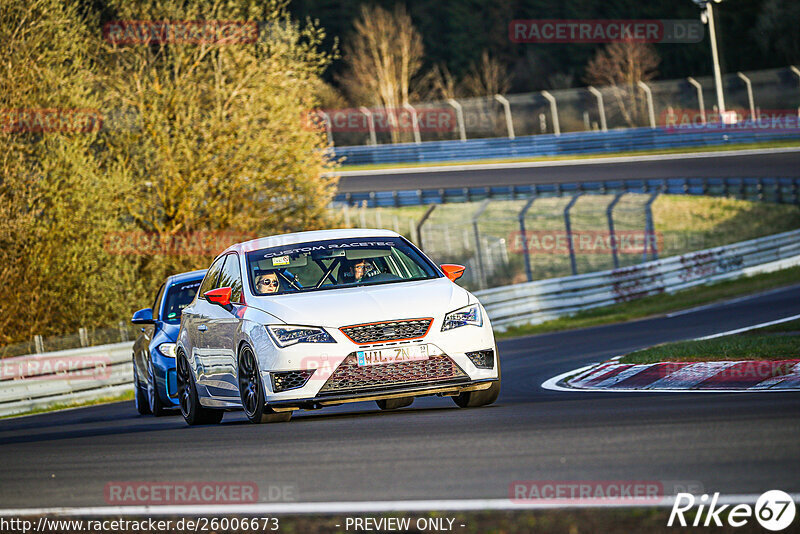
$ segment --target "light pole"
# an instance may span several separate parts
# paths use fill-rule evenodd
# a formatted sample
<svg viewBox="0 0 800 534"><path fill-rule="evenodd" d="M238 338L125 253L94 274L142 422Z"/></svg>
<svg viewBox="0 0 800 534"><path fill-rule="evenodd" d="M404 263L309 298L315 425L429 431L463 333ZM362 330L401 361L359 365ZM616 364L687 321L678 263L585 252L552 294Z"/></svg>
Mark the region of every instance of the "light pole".
<svg viewBox="0 0 800 534"><path fill-rule="evenodd" d="M712 4L721 2L723 0L693 0L701 9L701 21L709 26L709 35L711 43L713 65L718 107L720 115L724 123L725 111L725 106L718 52L717 46L715 25Z"/></svg>

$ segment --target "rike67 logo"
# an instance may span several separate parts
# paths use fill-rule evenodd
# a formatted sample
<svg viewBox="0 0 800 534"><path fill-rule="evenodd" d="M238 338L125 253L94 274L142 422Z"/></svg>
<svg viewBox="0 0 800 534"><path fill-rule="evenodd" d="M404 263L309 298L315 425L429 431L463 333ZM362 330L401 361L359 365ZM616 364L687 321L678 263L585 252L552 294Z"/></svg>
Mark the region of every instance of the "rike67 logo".
<svg viewBox="0 0 800 534"><path fill-rule="evenodd" d="M677 493L668 521L667 526L685 526L704 527L715 526L722 527L725 520L731 527L740 527L745 525L754 517L763 528L772 531L782 531L792 524L796 514L795 503L790 495L780 490L770 490L761 495L757 500L754 507L747 504L726 504L720 503L720 493L715 493L709 503L709 496L705 494L697 498L693 495L688 493ZM697 505L696 512L691 510Z"/></svg>

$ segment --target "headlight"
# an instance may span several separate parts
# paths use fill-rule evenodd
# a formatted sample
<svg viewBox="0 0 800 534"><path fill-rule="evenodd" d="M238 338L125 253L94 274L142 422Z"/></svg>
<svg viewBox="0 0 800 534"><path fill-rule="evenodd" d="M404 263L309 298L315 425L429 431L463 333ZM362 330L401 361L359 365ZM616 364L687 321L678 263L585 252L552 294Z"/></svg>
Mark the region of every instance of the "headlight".
<svg viewBox="0 0 800 534"><path fill-rule="evenodd" d="M474 304L446 314L444 320L443 325L441 330L444 331L468 325L482 326L482 316L479 304Z"/></svg>
<svg viewBox="0 0 800 534"><path fill-rule="evenodd" d="M335 343L334 338L322 328L318 327L286 325L270 325L266 327L272 338L279 347L284 348L299 343Z"/></svg>
<svg viewBox="0 0 800 534"><path fill-rule="evenodd" d="M158 351L163 355L169 357L176 358L176 343L162 343L157 346Z"/></svg>

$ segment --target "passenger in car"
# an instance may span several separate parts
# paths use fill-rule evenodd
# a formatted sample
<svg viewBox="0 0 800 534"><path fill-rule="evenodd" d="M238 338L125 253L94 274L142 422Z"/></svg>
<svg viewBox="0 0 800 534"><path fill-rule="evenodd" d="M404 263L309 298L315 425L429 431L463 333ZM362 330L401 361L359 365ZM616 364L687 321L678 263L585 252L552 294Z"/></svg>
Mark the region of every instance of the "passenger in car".
<svg viewBox="0 0 800 534"><path fill-rule="evenodd" d="M268 272L258 276L255 283L257 292L261 294L269 294L278 293L280 286L276 272Z"/></svg>

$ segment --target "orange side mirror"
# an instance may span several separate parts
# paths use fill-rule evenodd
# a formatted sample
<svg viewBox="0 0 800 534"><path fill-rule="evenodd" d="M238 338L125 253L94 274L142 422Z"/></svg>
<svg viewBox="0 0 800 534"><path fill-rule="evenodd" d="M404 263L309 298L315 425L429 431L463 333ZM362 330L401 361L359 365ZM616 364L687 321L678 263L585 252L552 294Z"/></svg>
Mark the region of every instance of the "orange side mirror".
<svg viewBox="0 0 800 534"><path fill-rule="evenodd" d="M232 289L231 287L222 287L206 292L203 296L210 302L221 306L226 307L230 306L231 301Z"/></svg>
<svg viewBox="0 0 800 534"><path fill-rule="evenodd" d="M440 267L447 277L449 279L454 282L458 279L464 274L466 267L462 265L452 264L442 264Z"/></svg>

